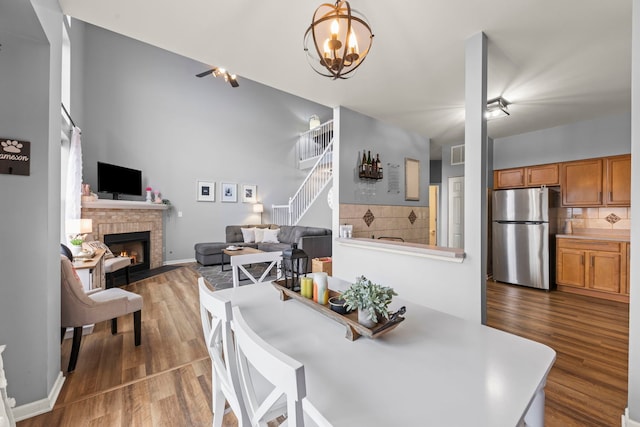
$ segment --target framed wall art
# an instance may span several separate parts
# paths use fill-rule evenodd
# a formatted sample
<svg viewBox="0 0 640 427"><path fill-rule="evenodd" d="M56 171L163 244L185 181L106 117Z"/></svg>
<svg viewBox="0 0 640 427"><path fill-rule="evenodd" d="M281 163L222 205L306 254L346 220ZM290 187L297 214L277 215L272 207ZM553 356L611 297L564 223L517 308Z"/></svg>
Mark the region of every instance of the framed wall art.
<svg viewBox="0 0 640 427"><path fill-rule="evenodd" d="M257 203L257 186L255 185L243 185L242 188L242 202L245 203Z"/></svg>
<svg viewBox="0 0 640 427"><path fill-rule="evenodd" d="M208 202L215 202L215 182L205 181L197 181L197 201Z"/></svg>
<svg viewBox="0 0 640 427"><path fill-rule="evenodd" d="M221 202L237 202L237 184L233 183L221 183Z"/></svg>
<svg viewBox="0 0 640 427"><path fill-rule="evenodd" d="M419 160L409 158L405 158L405 200L410 201L420 201L420 165Z"/></svg>

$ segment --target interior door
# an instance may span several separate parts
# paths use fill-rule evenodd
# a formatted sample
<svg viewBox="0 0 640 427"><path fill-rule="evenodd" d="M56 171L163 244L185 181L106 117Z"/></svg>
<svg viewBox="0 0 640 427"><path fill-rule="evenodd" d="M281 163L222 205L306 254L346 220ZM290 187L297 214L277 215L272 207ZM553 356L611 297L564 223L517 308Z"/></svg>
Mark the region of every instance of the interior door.
<svg viewBox="0 0 640 427"><path fill-rule="evenodd" d="M464 244L464 177L449 177L448 182L448 246L454 248L463 248Z"/></svg>

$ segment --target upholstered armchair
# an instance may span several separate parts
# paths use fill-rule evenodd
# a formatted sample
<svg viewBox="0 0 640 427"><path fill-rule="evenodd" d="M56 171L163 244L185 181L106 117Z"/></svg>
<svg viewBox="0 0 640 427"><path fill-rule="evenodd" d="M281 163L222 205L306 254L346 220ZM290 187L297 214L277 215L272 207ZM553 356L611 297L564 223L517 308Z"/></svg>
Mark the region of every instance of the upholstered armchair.
<svg viewBox="0 0 640 427"><path fill-rule="evenodd" d="M61 263L61 317L62 339L67 327L74 327L72 349L67 372L73 372L75 368L81 343L83 326L92 324L111 319L111 330L114 336L117 332L117 318L133 312L134 324L134 335L135 345L139 346L141 342L141 312L143 300L140 295L118 288L104 290L100 289L85 292L81 282L70 260L65 255L60 255Z"/></svg>

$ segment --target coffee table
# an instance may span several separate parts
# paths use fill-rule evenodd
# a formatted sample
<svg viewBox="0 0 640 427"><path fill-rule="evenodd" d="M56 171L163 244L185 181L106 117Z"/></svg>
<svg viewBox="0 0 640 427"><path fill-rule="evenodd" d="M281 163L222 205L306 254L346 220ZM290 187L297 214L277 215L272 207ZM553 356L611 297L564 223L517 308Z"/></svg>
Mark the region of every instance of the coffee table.
<svg viewBox="0 0 640 427"><path fill-rule="evenodd" d="M244 248L233 250L227 249L223 249L222 254L222 258L221 271L228 271L224 269L225 261L225 255L227 255L229 259L229 264L231 257L238 255L242 255L262 253L263 251L254 248L246 247L242 247Z"/></svg>

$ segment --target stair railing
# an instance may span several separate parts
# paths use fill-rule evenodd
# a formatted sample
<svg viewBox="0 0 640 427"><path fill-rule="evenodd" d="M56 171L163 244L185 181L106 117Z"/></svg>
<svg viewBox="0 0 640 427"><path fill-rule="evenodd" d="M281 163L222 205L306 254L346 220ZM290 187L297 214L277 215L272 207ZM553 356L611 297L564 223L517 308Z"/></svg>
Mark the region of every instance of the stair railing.
<svg viewBox="0 0 640 427"><path fill-rule="evenodd" d="M325 147L315 164L295 194L289 200L288 205L272 205L272 218L274 223L282 225L296 225L309 208L314 202L332 178L333 140L331 140Z"/></svg>
<svg viewBox="0 0 640 427"><path fill-rule="evenodd" d="M299 163L305 160L317 157L323 154L325 149L333 139L333 120L330 120L315 128L300 134L297 146L297 158Z"/></svg>

